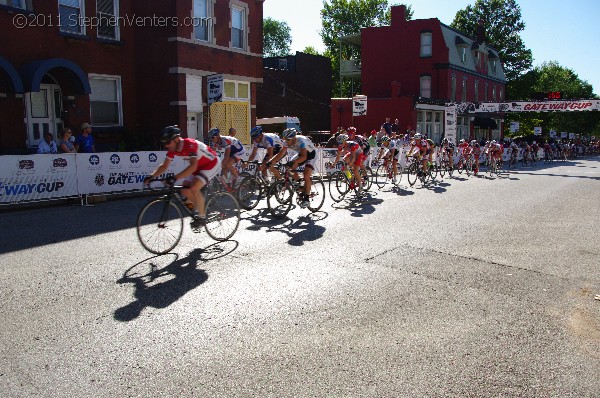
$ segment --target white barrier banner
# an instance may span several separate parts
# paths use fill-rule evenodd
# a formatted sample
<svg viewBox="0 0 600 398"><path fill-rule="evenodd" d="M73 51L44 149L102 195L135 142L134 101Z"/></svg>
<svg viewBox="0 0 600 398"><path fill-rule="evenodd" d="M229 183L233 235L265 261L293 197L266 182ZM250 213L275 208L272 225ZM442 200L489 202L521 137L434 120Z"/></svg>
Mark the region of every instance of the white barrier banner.
<svg viewBox="0 0 600 398"><path fill-rule="evenodd" d="M109 152L77 155L77 178L79 186L79 193L83 194L102 193L142 189L144 177L154 171L163 161L166 155L166 151L142 151L138 152ZM180 157L175 157L164 176L171 175L184 169L187 163Z"/></svg>
<svg viewBox="0 0 600 398"><path fill-rule="evenodd" d="M35 200L74 196L78 195L75 154L44 154L43 155L5 156L0 156L0 203L6 203Z"/></svg>

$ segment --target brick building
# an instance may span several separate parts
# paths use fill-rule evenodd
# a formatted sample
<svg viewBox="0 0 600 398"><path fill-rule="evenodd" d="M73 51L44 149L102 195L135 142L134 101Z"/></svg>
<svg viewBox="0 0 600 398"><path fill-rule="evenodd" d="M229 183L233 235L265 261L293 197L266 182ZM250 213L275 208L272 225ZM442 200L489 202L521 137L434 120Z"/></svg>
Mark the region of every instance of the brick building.
<svg viewBox="0 0 600 398"><path fill-rule="evenodd" d="M99 149L127 142L152 143L164 125L179 124L190 136L202 139L210 124L224 128L236 127L241 138L245 140L256 112L256 85L262 81L262 38L263 0L0 0L0 147L0 154L21 153L36 147L46 130L55 135L66 124L76 131L83 122L92 122ZM222 101L208 109L207 75L222 75Z"/></svg>
<svg viewBox="0 0 600 398"><path fill-rule="evenodd" d="M352 103L350 99L331 99L331 130L354 125L363 133L380 127L386 117L399 120L402 132L408 125L440 142L444 131L444 104L448 102L496 102L505 100L506 78L497 52L483 41L482 26L477 38L472 38L443 24L437 18L405 21L405 6L394 6L392 10L391 26L362 28L360 34L344 37L345 45L355 45L361 47L361 60L342 60L342 76L362 80L362 94L368 97L366 116L352 117ZM466 113L459 114L457 120L457 140L470 137L477 138L497 139L501 137L502 114L475 115Z"/></svg>

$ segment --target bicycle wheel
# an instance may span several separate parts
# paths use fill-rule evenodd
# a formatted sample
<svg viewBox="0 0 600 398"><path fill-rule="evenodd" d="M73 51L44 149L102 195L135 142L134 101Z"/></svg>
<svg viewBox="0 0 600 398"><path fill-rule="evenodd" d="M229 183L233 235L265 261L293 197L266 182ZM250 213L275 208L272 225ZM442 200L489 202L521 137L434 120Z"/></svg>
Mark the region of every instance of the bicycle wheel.
<svg viewBox="0 0 600 398"><path fill-rule="evenodd" d="M432 182L436 180L438 174L438 170L436 165L434 164L436 163L433 163L428 166L428 170L429 176Z"/></svg>
<svg viewBox="0 0 600 398"><path fill-rule="evenodd" d="M255 208L262 198L262 189L261 185L254 176L249 176L244 178L238 187L237 195L240 206L247 210L250 210Z"/></svg>
<svg viewBox="0 0 600 398"><path fill-rule="evenodd" d="M419 167L418 166L418 162L413 162L408 168L407 174L407 178L408 182L411 187L415 184L418 178Z"/></svg>
<svg viewBox="0 0 600 398"><path fill-rule="evenodd" d="M372 185L372 181L370 173L369 173L364 169L360 169L359 171L361 178L363 190L365 192L369 191Z"/></svg>
<svg viewBox="0 0 600 398"><path fill-rule="evenodd" d="M331 198L335 202L339 202L344 199L345 196L348 192L350 190L348 180L342 171L336 171L331 177L329 185L329 190Z"/></svg>
<svg viewBox="0 0 600 398"><path fill-rule="evenodd" d="M144 248L150 252L156 254L164 254L170 252L180 241L183 231L183 218L181 210L175 203L168 199L156 199L147 203L141 210L137 218L136 226L138 239Z"/></svg>
<svg viewBox="0 0 600 398"><path fill-rule="evenodd" d="M219 241L224 241L230 239L237 230L240 220L240 215L241 211L238 203L234 196L226 192L220 192L213 195L206 204L206 220L205 229L208 235L213 239Z"/></svg>
<svg viewBox="0 0 600 398"><path fill-rule="evenodd" d="M383 188L388 181L389 179L389 174L387 168L384 164L381 164L377 169L375 177L375 182L379 189Z"/></svg>
<svg viewBox="0 0 600 398"><path fill-rule="evenodd" d="M466 172L467 176L470 176L472 172L473 168L473 163L470 159L469 161L463 163L463 167L465 172Z"/></svg>
<svg viewBox="0 0 600 398"><path fill-rule="evenodd" d="M321 178L316 176L311 178L311 190L309 196L309 203L308 208L311 212L315 212L319 210L323 205L325 198L326 193L325 190L325 186Z"/></svg>
<svg viewBox="0 0 600 398"><path fill-rule="evenodd" d="M398 185L399 187L402 177L404 171L402 167L398 161L397 166L397 173L394 180L394 178L391 179L393 185L397 187ZM393 177L393 173L392 171L392 175Z"/></svg>
<svg viewBox="0 0 600 398"><path fill-rule="evenodd" d="M447 162L446 161L442 161L438 167L438 172L441 178L443 179L445 176L447 166Z"/></svg>
<svg viewBox="0 0 600 398"><path fill-rule="evenodd" d="M284 181L280 180L273 183L270 187L267 196L267 203L270 213L276 218L283 218L288 214L292 207L293 192L290 186L286 186Z"/></svg>
<svg viewBox="0 0 600 398"><path fill-rule="evenodd" d="M463 174L461 173L466 169L464 169L466 161L464 160L460 161L459 160L459 164L457 170L459 174Z"/></svg>

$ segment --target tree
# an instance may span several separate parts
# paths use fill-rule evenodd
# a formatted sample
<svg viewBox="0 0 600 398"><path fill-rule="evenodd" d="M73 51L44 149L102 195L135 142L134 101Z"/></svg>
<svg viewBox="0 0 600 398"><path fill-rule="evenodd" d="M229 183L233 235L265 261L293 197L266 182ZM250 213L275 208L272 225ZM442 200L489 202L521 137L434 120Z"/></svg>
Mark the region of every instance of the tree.
<svg viewBox="0 0 600 398"><path fill-rule="evenodd" d="M265 57L280 56L285 56L289 55L291 51L290 48L292 41L290 28L286 22L275 20L269 17L263 20L263 53Z"/></svg>
<svg viewBox="0 0 600 398"><path fill-rule="evenodd" d="M463 10L458 11L450 27L476 38L479 21L483 21L485 32L485 42L498 51L507 79L510 82L532 68L532 51L527 49L519 33L524 30L526 24L522 21L520 7L515 0L476 0L474 6L469 5Z"/></svg>
<svg viewBox="0 0 600 398"><path fill-rule="evenodd" d="M512 83L513 99L529 100L534 92L561 92L563 97L572 99L587 98L594 98L593 87L586 81L581 80L573 70L564 67L553 61L544 63L519 77ZM581 134L600 133L600 115L596 112L559 112L553 113L541 112L539 113L508 114L507 122L517 120L523 124L522 132L532 132L534 126L542 126L545 135L550 129Z"/></svg>
<svg viewBox="0 0 600 398"><path fill-rule="evenodd" d="M330 57L332 61L333 81L333 92L337 95L340 91L339 73L340 57L345 60L360 60L361 52L359 47L348 45L340 46L340 37L361 33L360 28L389 25L391 20L391 7L386 0L324 0L321 12L322 26L320 34L326 49L324 55ZM360 82L355 82L355 91L350 93L352 82L343 82L342 91L350 96L360 91ZM406 6L406 20L412 19L413 12L410 6Z"/></svg>
<svg viewBox="0 0 600 398"><path fill-rule="evenodd" d="M301 51L304 53L314 55L323 55L318 52L318 50L313 46L308 46L303 50Z"/></svg>

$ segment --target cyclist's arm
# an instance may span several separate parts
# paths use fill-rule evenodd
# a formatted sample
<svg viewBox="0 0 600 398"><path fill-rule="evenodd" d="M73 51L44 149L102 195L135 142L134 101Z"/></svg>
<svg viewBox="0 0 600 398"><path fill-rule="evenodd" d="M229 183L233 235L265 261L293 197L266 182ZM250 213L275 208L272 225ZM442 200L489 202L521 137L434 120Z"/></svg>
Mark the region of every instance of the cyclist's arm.
<svg viewBox="0 0 600 398"><path fill-rule="evenodd" d="M299 151L299 155L296 159L292 165L292 169L297 169L299 166L299 164L307 160L307 149L305 148L301 148Z"/></svg>
<svg viewBox="0 0 600 398"><path fill-rule="evenodd" d="M253 147L250 157L249 155L248 163L249 162L253 161L256 155L258 147L254 146Z"/></svg>
<svg viewBox="0 0 600 398"><path fill-rule="evenodd" d="M182 171L174 175L174 177L176 180L187 177L195 172L197 168L198 159L197 155L189 158L189 165Z"/></svg>
<svg viewBox="0 0 600 398"><path fill-rule="evenodd" d="M284 157L287 153L287 147L285 146L283 146L277 155L267 161L267 162L271 164L275 164Z"/></svg>

